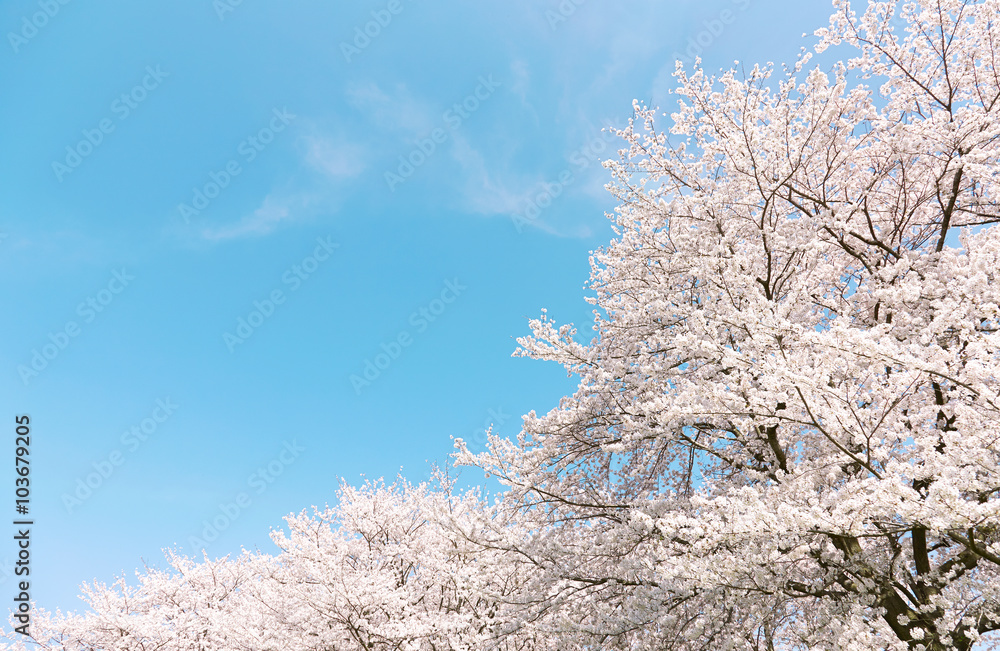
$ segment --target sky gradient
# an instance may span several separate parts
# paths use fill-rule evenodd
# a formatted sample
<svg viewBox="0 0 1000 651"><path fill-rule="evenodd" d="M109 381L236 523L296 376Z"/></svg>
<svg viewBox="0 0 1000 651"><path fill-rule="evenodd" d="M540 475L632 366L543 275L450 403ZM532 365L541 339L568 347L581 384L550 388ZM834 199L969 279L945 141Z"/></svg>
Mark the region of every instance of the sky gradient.
<svg viewBox="0 0 1000 651"><path fill-rule="evenodd" d="M80 582L103 581L162 560L164 548L218 557L247 547L274 550L267 533L284 515L331 501L340 478L427 478L430 461L445 462L455 436L481 447L482 432L491 422L502 435L516 435L522 413L549 411L575 386L560 368L510 356L540 310L588 332L593 318L583 290L589 274L588 253L610 240L608 174L600 165L619 145L600 128L627 122L634 98L671 110L674 60L700 51L709 70L740 62L791 61L831 12L829 3L782 0L639 1L549 0L435 4L402 0L345 3L184 0L160 4L13 0L0 6L0 89L0 263L3 269L0 393L12 433L15 413L32 417L33 598L44 608L77 609ZM0 591L11 592L12 541L0 546ZM214 540L204 540L205 524L232 512Z"/></svg>

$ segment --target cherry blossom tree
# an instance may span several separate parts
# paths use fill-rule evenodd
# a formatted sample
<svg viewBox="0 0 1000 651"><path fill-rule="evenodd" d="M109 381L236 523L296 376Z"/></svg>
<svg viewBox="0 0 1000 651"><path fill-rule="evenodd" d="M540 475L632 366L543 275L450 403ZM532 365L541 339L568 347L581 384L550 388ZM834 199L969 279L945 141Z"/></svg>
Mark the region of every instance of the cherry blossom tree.
<svg viewBox="0 0 1000 651"><path fill-rule="evenodd" d="M617 239L592 257L596 339L583 344L572 327L536 319L518 354L558 362L580 378L578 391L546 415L528 414L518 442L493 438L489 452L472 456L460 445L460 462L481 467L510 487L509 506L537 534L526 547L492 530L491 544L520 552L536 578L526 585L544 595L525 617L557 635L589 636L593 648L666 649L944 649L997 648L989 632L1000 629L1000 437L998 332L1000 221L1000 1L932 0L870 3L860 15L845 0L837 0L829 27L818 31L818 46L781 74L769 66L710 77L700 68L676 71L679 106L666 131L658 130L656 112L637 104L619 160L608 163L615 177ZM810 62L842 53L845 57L826 71Z"/></svg>
<svg viewBox="0 0 1000 651"><path fill-rule="evenodd" d="M274 555L246 551L236 558L194 560L168 552L168 570L149 569L138 574L135 586L122 579L113 584L84 586L89 612L82 614L45 613L32 623L31 635L41 648L70 651L101 650L188 650L317 651L334 649L409 650L495 648L507 650L556 649L526 633L499 637L498 623L509 619L503 596L516 590L519 577L480 548L463 543L449 532L459 529L476 533L473 525L491 512L476 491L454 494L451 481L437 473L433 485L412 485L401 479L392 485L372 481L359 488L342 486L335 506L287 516L287 531L275 530L271 537L281 552ZM17 639L2 648L17 649L37 648Z"/></svg>

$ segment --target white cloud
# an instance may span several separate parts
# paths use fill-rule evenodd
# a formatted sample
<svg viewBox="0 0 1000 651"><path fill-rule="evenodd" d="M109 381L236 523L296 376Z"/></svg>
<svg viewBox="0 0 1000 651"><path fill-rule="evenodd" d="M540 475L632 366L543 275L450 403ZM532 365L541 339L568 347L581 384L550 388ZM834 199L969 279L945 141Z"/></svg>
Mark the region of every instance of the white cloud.
<svg viewBox="0 0 1000 651"><path fill-rule="evenodd" d="M455 134L451 153L453 158L460 164L464 174L462 192L462 208L471 212L486 215L511 214L517 211L520 196L509 191L504 183L496 179L487 169L484 157L459 134Z"/></svg>
<svg viewBox="0 0 1000 651"><path fill-rule="evenodd" d="M514 215L523 215L530 199L544 191L545 183L557 180L538 177L509 179L509 183L489 171L484 157L463 138L456 136L451 155L462 165L464 173L460 208L467 211L488 216L498 216L511 220L511 228L534 228L558 237L591 237L592 230L589 224L557 223L553 222L567 222L565 211L558 208L547 209L536 219L515 219ZM567 195L574 193L574 188L568 185L564 190ZM511 185L520 189L516 192L509 189Z"/></svg>
<svg viewBox="0 0 1000 651"><path fill-rule="evenodd" d="M531 73L528 62L523 59L516 59L511 62L510 68L512 80L510 87L511 92L520 97L522 107L530 113L534 119L536 126L540 124L540 119L536 109L528 99L531 85Z"/></svg>
<svg viewBox="0 0 1000 651"><path fill-rule="evenodd" d="M301 151L302 161L306 167L319 173L320 179L313 175L305 177L305 181L289 180L284 189L266 195L259 206L251 213L234 222L217 226L206 226L197 231L197 235L202 241L215 242L266 236L285 226L313 217L319 208L326 210L335 210L342 192L343 183L362 174L367 166L368 153L365 147L333 137L315 134L303 138L304 147Z"/></svg>
<svg viewBox="0 0 1000 651"><path fill-rule="evenodd" d="M347 90L347 98L353 106L365 113L374 124L382 129L405 132L411 136L424 134L435 126L440 118L425 102L418 100L411 95L405 85L398 83L391 92L387 92L373 82L361 85L352 85Z"/></svg>
<svg viewBox="0 0 1000 651"><path fill-rule="evenodd" d="M312 167L330 178L337 179L346 179L355 177L362 173L366 167L366 151L364 147L350 143L339 144L329 139L314 136L308 139L307 143L306 162Z"/></svg>
<svg viewBox="0 0 1000 651"><path fill-rule="evenodd" d="M215 228L206 228L201 230L201 237L206 240L213 241L220 241L236 239L247 237L257 237L269 234L279 227L283 222L291 221L295 215L293 209L299 206L292 205L302 201L291 199L279 199L269 194L258 209L236 223Z"/></svg>

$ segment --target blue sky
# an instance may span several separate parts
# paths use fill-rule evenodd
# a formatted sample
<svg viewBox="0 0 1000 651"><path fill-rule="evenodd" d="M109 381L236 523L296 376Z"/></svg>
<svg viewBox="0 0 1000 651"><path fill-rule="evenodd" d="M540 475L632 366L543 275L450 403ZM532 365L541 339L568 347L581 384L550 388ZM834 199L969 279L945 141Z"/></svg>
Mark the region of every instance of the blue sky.
<svg viewBox="0 0 1000 651"><path fill-rule="evenodd" d="M287 513L332 501L339 478L428 476L428 461L446 459L453 436L472 441L492 421L502 435L515 435L523 412L550 410L574 385L560 368L510 356L543 307L554 319L590 329L591 307L583 301L589 252L610 240L608 174L599 164L618 146L599 129L628 121L633 98L669 108L675 55L697 45L709 70L740 62L791 60L830 13L830 4L773 0L649 1L548 0L434 4L407 0L341 3L186 0L158 4L12 0L0 7L0 89L0 264L3 270L0 394L11 434L16 413L32 418L33 599L46 608L75 609L81 581L107 580L160 560L166 546L194 555L199 540L213 558L247 547L272 550L267 532ZM0 546L0 590L11 591L12 542ZM214 540L204 540L205 523L235 512Z"/></svg>

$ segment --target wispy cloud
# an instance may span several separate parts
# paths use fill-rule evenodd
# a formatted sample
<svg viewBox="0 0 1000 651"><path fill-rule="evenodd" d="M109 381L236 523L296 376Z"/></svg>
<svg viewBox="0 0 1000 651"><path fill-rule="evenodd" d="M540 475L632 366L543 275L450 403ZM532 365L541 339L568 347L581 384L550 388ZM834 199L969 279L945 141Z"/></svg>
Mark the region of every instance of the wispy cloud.
<svg viewBox="0 0 1000 651"><path fill-rule="evenodd" d="M327 177L333 179L348 179L360 175L365 169L367 165L367 151L365 147L349 143L339 143L331 139L313 136L309 138L307 144L306 162L313 168L321 172Z"/></svg>
<svg viewBox="0 0 1000 651"><path fill-rule="evenodd" d="M511 91L520 98L522 107L531 114L537 127L541 123L540 119L536 109L528 99L531 89L531 74L529 65L527 61L523 59L516 59L511 62L510 69L512 80L510 87Z"/></svg>
<svg viewBox="0 0 1000 651"><path fill-rule="evenodd" d="M496 178L488 169L483 155L470 144L466 138L456 135L451 152L453 158L460 164L463 174L463 186L461 190L461 208L470 212L486 215L511 214L517 210L519 195L509 190L504 182Z"/></svg>
<svg viewBox="0 0 1000 651"><path fill-rule="evenodd" d="M306 168L319 174L319 179L314 175L306 175L307 180L289 184L305 189L291 188L272 192L265 196L258 208L236 221L216 226L205 226L196 232L202 241L215 242L266 236L281 228L314 217L318 207L335 207L342 195L343 183L360 175L366 170L369 156L366 147L327 135L313 134L303 139L302 163Z"/></svg>
<svg viewBox="0 0 1000 651"><path fill-rule="evenodd" d="M273 195L268 195L259 208L236 223L215 228L203 228L200 234L203 239L215 242L250 237L258 237L267 235L274 231L281 225L294 219L296 204L300 204L301 200L290 198L277 198Z"/></svg>
<svg viewBox="0 0 1000 651"><path fill-rule="evenodd" d="M566 211L554 207L535 219L515 219L514 215L523 215L532 198L543 192L547 182L555 182L557 178L549 179L539 176L504 179L487 168L485 157L463 138L456 138L451 154L462 166L464 177L460 195L460 208L468 212L489 216L502 216L511 220L512 224L521 224L520 228L534 228L555 236L571 238L590 237L593 233L591 225L567 223L567 219L576 216L562 214ZM560 188L560 193L573 194L573 188Z"/></svg>
<svg viewBox="0 0 1000 651"><path fill-rule="evenodd" d="M379 128L394 131L401 131L413 136L422 135L437 125L438 116L428 103L414 98L404 84L397 84L392 90L387 92L374 82L350 86L347 90L347 98L352 105L363 112Z"/></svg>

